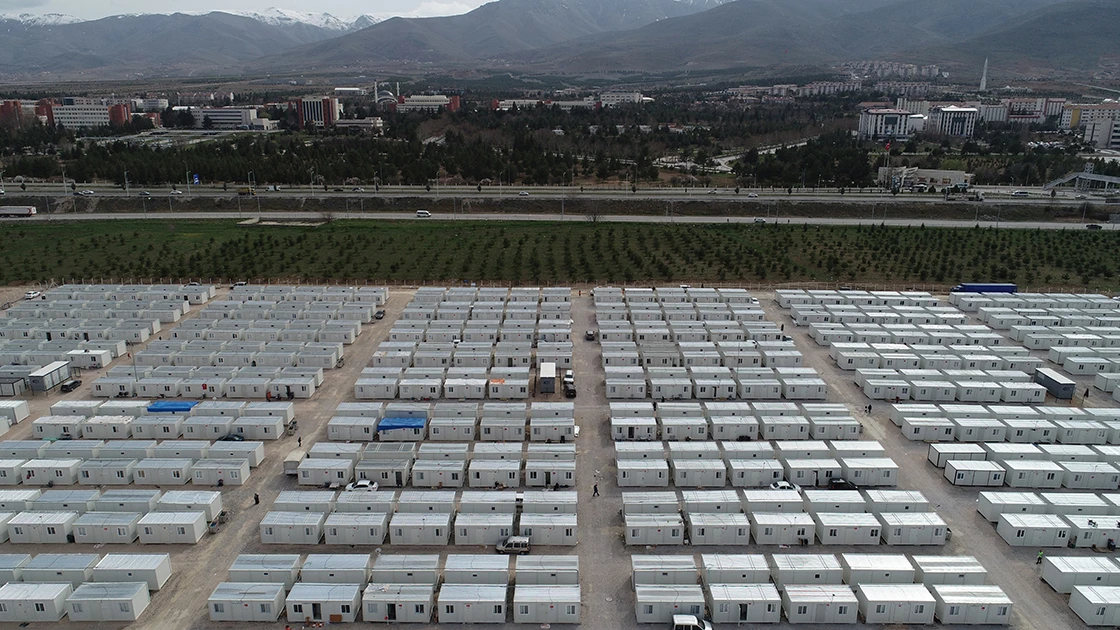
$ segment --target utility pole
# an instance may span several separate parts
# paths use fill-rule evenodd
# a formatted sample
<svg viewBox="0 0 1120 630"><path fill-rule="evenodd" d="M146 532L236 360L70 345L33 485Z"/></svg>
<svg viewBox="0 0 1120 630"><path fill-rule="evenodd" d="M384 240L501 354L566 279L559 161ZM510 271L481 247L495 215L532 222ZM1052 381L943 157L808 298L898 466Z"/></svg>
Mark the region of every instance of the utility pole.
<svg viewBox="0 0 1120 630"><path fill-rule="evenodd" d="M124 172L124 183L126 198L130 196L129 193L129 183L128 172L126 169Z"/></svg>
<svg viewBox="0 0 1120 630"><path fill-rule="evenodd" d="M192 196L191 195L191 181L190 170L187 166L185 173L188 192L188 197Z"/></svg>

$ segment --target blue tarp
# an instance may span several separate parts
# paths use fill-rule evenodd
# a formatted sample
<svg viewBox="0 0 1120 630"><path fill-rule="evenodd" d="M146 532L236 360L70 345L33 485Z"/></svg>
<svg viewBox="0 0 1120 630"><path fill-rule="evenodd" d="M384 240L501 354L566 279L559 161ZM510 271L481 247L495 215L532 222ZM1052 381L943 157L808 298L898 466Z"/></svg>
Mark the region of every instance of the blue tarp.
<svg viewBox="0 0 1120 630"><path fill-rule="evenodd" d="M183 413L188 412L199 402L195 401L157 401L149 405L146 410L150 413Z"/></svg>
<svg viewBox="0 0 1120 630"><path fill-rule="evenodd" d="M378 423L377 428L378 432L397 429L421 429L425 427L426 420L422 418L413 418L403 417L401 418L384 418Z"/></svg>

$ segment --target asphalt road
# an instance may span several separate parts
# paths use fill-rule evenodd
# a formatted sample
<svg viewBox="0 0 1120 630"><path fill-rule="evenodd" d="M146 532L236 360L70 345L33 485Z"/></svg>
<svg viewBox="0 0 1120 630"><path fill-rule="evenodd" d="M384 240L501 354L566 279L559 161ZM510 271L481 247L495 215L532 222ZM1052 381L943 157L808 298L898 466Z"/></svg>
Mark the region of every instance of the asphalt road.
<svg viewBox="0 0 1120 630"><path fill-rule="evenodd" d="M839 225L870 225L946 227L959 228L986 227L1024 229L1070 230L1085 230L1081 223L969 221L930 219L834 218L820 217L762 217L675 216L657 215L603 215L600 220L606 222L722 224L732 223L783 224ZM243 212L121 213L84 213L40 214L30 218L8 218L0 221L19 222L168 219L194 220L211 219L260 219L266 221L322 221L323 215L317 212L265 212L260 214L247 210ZM429 221L434 220L584 222L589 220L580 213L566 215L537 213L525 214L489 213L453 214L436 213L429 219L417 218L414 213L386 213L332 212L334 219L388 220L404 220ZM1116 229L1116 225L1105 225L1105 229Z"/></svg>

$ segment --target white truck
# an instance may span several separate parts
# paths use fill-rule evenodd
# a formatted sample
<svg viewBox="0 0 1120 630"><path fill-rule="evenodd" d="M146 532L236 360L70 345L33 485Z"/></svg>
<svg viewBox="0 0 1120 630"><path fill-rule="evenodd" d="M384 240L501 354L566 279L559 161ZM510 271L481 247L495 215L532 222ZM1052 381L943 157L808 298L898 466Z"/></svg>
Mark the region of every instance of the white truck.
<svg viewBox="0 0 1120 630"><path fill-rule="evenodd" d="M297 475L299 466L307 454L305 449L294 449L284 458L283 470L285 475Z"/></svg>
<svg viewBox="0 0 1120 630"><path fill-rule="evenodd" d="M671 630L713 630L711 622L694 615L673 615Z"/></svg>
<svg viewBox="0 0 1120 630"><path fill-rule="evenodd" d="M0 206L0 216L7 217L29 217L37 214L37 210L35 206Z"/></svg>

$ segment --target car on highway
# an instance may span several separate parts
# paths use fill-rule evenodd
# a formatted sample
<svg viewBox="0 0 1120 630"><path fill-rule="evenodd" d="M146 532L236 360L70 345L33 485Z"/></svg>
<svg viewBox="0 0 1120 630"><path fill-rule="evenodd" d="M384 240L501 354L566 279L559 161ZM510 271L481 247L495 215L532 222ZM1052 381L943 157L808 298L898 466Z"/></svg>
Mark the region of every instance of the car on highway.
<svg viewBox="0 0 1120 630"><path fill-rule="evenodd" d="M377 310L374 316L375 319L380 320L384 318L386 314L385 310Z"/></svg>
<svg viewBox="0 0 1120 630"><path fill-rule="evenodd" d="M1074 199L1080 200L1084 200L1087 199L1087 196L1083 194L1076 194L1075 196L1074 194Z"/></svg>
<svg viewBox="0 0 1120 630"><path fill-rule="evenodd" d="M1099 230L1103 229L1101 225L1097 224L1088 224L1087 226L1086 224L1086 229L1091 230Z"/></svg>
<svg viewBox="0 0 1120 630"><path fill-rule="evenodd" d="M333 189L333 192L345 192L344 189L340 188L337 188Z"/></svg>
<svg viewBox="0 0 1120 630"><path fill-rule="evenodd" d="M86 189L74 192L75 196L81 196L85 197L90 196L94 196L96 191Z"/></svg>
<svg viewBox="0 0 1120 630"><path fill-rule="evenodd" d="M169 192L169 195L181 195L184 193L180 190L176 189Z"/></svg>
<svg viewBox="0 0 1120 630"><path fill-rule="evenodd" d="M355 187L350 191L353 192L360 193L365 192L365 189L361 187Z"/></svg>
<svg viewBox="0 0 1120 630"><path fill-rule="evenodd" d="M1011 193L1012 196L1017 197L1026 197L1030 196L1028 191L1020 190L1016 190Z"/></svg>
<svg viewBox="0 0 1120 630"><path fill-rule="evenodd" d="M419 218L429 218L432 216L430 212L426 210L417 210L415 215Z"/></svg>
<svg viewBox="0 0 1120 630"><path fill-rule="evenodd" d="M24 299L33 299L37 298L41 296L41 291L29 291L24 293Z"/></svg>
<svg viewBox="0 0 1120 630"><path fill-rule="evenodd" d="M758 194L752 192L747 195L749 199L750 198L758 198Z"/></svg>
<svg viewBox="0 0 1120 630"><path fill-rule="evenodd" d="M150 197L151 195L152 194L148 191L140 191L137 196L144 197Z"/></svg>
<svg viewBox="0 0 1120 630"><path fill-rule="evenodd" d="M710 189L707 194L712 195L714 195L718 193L718 190L716 189Z"/></svg>
<svg viewBox="0 0 1120 630"><path fill-rule="evenodd" d="M766 223L766 219L762 217L758 217L754 219L754 223Z"/></svg>
<svg viewBox="0 0 1120 630"><path fill-rule="evenodd" d="M61 392L68 393L74 391L80 387L82 383L82 381L78 379L73 379L63 383L60 387Z"/></svg>
<svg viewBox="0 0 1120 630"><path fill-rule="evenodd" d="M0 195L5 195L6 193L7 192L3 189L0 189Z"/></svg>
<svg viewBox="0 0 1120 630"><path fill-rule="evenodd" d="M770 484L769 488L772 490L794 490L800 492L802 487L784 480L780 481L776 481Z"/></svg>
<svg viewBox="0 0 1120 630"><path fill-rule="evenodd" d="M526 197L530 195L529 194L527 191L521 191L517 194L522 197Z"/></svg>

